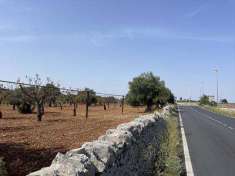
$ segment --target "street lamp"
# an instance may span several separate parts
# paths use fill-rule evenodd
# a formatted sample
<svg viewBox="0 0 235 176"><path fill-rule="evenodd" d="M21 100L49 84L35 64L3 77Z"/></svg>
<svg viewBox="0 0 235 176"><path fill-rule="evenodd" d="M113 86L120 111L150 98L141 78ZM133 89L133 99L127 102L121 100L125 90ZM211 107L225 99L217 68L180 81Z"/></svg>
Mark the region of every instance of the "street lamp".
<svg viewBox="0 0 235 176"><path fill-rule="evenodd" d="M215 71L216 75L217 89L217 102L219 105L219 82L218 78L219 70L217 69L212 70Z"/></svg>
<svg viewBox="0 0 235 176"><path fill-rule="evenodd" d="M200 94L201 98L205 93L204 92L204 82L202 80L200 90Z"/></svg>

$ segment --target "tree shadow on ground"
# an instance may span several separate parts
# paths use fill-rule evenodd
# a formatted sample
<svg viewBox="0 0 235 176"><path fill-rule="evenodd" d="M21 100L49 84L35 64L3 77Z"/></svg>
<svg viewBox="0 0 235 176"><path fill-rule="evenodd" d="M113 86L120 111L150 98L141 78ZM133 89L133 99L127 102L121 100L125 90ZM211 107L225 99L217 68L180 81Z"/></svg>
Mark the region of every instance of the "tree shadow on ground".
<svg viewBox="0 0 235 176"><path fill-rule="evenodd" d="M16 144L12 143L8 144L4 143L0 145L0 156L4 158L9 175L10 176L24 176L34 171L41 169L42 167L46 167L50 165L52 161L58 152L64 153L66 150L62 148L58 148L40 149L36 150L30 149L27 148L27 144Z"/></svg>

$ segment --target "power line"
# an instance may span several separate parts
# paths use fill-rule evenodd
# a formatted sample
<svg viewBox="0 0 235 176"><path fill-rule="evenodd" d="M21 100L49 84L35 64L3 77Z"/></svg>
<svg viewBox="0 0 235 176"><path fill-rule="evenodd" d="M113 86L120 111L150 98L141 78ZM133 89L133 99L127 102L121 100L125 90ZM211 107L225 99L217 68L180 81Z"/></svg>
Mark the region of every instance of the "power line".
<svg viewBox="0 0 235 176"><path fill-rule="evenodd" d="M5 83L17 85L30 86L36 87L35 86L42 88L42 87L46 87L46 85L38 85L26 83L21 82L17 82L4 80L0 80L1 83ZM65 87L60 88L58 87L60 90L64 92L64 91L67 92L89 92L87 91L91 92L93 90L84 90L80 89L64 88ZM124 97L125 95L116 94L104 93L100 92L96 92L95 91L96 95L107 96L113 96L120 97ZM2 88L0 89L4 89L6 88Z"/></svg>

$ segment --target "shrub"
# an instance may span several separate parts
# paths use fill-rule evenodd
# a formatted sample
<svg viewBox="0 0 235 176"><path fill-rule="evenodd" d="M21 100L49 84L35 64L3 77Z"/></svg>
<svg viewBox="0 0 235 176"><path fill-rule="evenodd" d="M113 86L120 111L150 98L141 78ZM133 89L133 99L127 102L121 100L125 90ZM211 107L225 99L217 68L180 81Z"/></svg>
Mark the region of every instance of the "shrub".
<svg viewBox="0 0 235 176"><path fill-rule="evenodd" d="M200 99L200 105L210 105L209 97L205 95L203 95Z"/></svg>
<svg viewBox="0 0 235 176"><path fill-rule="evenodd" d="M209 96L203 95L200 99L199 103L201 104L199 105L204 105L217 106L217 103L215 101L211 101L209 100Z"/></svg>
<svg viewBox="0 0 235 176"><path fill-rule="evenodd" d="M23 102L19 104L18 103L17 108L19 112L24 114L28 114L32 113L34 108L31 104L24 102Z"/></svg>
<svg viewBox="0 0 235 176"><path fill-rule="evenodd" d="M228 103L227 99L222 99L221 102L223 104L228 104Z"/></svg>

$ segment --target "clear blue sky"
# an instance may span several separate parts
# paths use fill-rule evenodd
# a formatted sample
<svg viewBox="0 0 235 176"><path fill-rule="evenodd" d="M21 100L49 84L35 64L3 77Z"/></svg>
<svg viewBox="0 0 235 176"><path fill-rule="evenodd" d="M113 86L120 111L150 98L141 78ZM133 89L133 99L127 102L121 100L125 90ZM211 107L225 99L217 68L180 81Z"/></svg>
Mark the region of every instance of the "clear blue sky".
<svg viewBox="0 0 235 176"><path fill-rule="evenodd" d="M168 87L172 89L176 96L187 98L191 95L194 98L198 98L203 84L205 93L214 95L216 90L215 73L212 71L214 67L218 67L220 71L220 97L225 97L235 102L235 0L108 0L0 0L0 79L13 80L37 73L44 78L49 77L65 86L78 87L82 88L89 87L99 91L110 93L126 93L128 89L128 81L141 72L152 71L166 81Z"/></svg>

